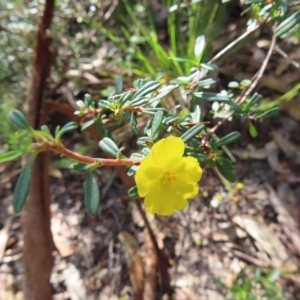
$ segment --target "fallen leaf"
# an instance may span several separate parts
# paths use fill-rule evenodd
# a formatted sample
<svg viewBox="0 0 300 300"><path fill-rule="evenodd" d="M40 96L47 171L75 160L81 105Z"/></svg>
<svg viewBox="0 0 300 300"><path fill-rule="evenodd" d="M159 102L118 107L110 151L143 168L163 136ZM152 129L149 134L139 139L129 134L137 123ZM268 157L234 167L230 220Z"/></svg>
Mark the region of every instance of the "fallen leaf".
<svg viewBox="0 0 300 300"><path fill-rule="evenodd" d="M266 186L269 191L270 197L269 196L271 203L272 203L275 210L278 214L278 220L282 227L286 235L292 242L297 252L296 254L300 255L300 233L297 225L286 208L283 204L283 203L276 194L275 192L269 184L266 184Z"/></svg>
<svg viewBox="0 0 300 300"><path fill-rule="evenodd" d="M292 272L297 270L297 261L296 257L288 253L286 249L279 239L271 229L267 226L262 218L257 216L257 217L246 215L237 215L233 217L233 221L237 224L249 234L253 238L257 241L261 247L270 257L274 268L281 268L287 271Z"/></svg>

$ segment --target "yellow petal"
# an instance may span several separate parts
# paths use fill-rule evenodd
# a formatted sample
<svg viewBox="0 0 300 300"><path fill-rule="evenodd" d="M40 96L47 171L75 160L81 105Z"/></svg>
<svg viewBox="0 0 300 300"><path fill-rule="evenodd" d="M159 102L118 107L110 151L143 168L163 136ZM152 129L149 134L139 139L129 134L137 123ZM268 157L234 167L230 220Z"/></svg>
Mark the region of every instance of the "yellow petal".
<svg viewBox="0 0 300 300"><path fill-rule="evenodd" d="M193 191L193 187L188 187L188 184L182 188L182 184L169 186L163 185L161 180L156 182L152 187L148 194L146 194L145 199L145 207L149 214L158 213L156 214L167 216L173 214L176 209L183 209L187 206L187 202L184 197L184 193L191 192Z"/></svg>
<svg viewBox="0 0 300 300"><path fill-rule="evenodd" d="M143 159L135 175L135 181L137 185L138 191L138 193L140 197L144 197L148 192L156 181L160 179L162 175L158 167L155 163L153 159L153 155L151 154L149 155Z"/></svg>
<svg viewBox="0 0 300 300"><path fill-rule="evenodd" d="M184 152L184 148L185 148L183 140L180 138L172 136L166 138L161 140L154 144L151 150L155 161L162 171L168 170L172 168L173 168L182 157Z"/></svg>
<svg viewBox="0 0 300 300"><path fill-rule="evenodd" d="M183 157L174 167L172 171L176 172L176 176L180 181L185 182L197 182L201 179L202 173L202 168L201 168L197 159L193 157L189 156L190 157Z"/></svg>

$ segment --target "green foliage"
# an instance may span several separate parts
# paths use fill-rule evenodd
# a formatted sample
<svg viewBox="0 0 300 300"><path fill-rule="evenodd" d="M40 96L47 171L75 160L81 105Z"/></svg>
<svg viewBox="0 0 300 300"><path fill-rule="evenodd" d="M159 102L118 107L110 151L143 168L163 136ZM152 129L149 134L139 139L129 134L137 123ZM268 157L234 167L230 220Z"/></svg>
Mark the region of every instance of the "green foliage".
<svg viewBox="0 0 300 300"><path fill-rule="evenodd" d="M93 216L97 214L99 209L100 203L100 192L98 184L94 176L93 172L89 172L84 183L84 196L85 206L88 213Z"/></svg>
<svg viewBox="0 0 300 300"><path fill-rule="evenodd" d="M164 42L160 37L159 25L153 8L125 0L120 2L115 14L115 20L119 26L98 26L96 13L86 11L81 1L78 5L82 10L82 20L76 19L77 32L83 34L71 39L69 45L63 45L62 41L73 36L64 26L59 26L65 17L70 23L76 11L73 7L69 11L67 1L56 3L58 21L53 26L54 40L57 46L74 54L64 57L58 57L58 68L55 75L59 78L67 60L67 65L78 69L80 74L92 64L80 69L82 58L87 59L106 37L110 39L109 46L121 53L115 61L114 54L104 59L100 69L110 65L109 59L120 66L122 71L127 67L141 78L132 80L115 73L103 73L98 70L101 76L114 77L115 86L108 86L105 90L95 91L80 78L76 80L68 73L67 78L79 89L88 91L81 100L75 101L79 109L75 112L82 120L80 126L82 131L95 124L102 138L99 144L100 148L118 160L127 159L122 153L123 149L118 146L108 124L129 129L137 138L137 143L140 153L132 153L131 159L141 160L150 153L152 144L169 134L182 138L186 145L185 154L195 157L201 165L216 168L230 183L236 180L233 163L235 159L227 147L241 136L237 131L227 133L222 137L218 137L215 133L221 125L228 121L241 120L249 125L250 136L255 137L259 134L255 127L255 121L274 116L279 112L275 104L262 106L263 96L252 92L255 80L246 78L230 82L226 89L216 76L218 68L216 58L212 58L212 41L220 35L225 22L230 1L205 0L201 1L181 2L170 0L161 1L168 17L164 19L168 34ZM7 145L0 155L0 162L5 162L15 159L26 153L44 151L51 146L53 151L59 151L63 146L61 140L63 134L78 127L77 123L71 122L61 128L57 127L53 138L48 127L44 124L40 130L33 130L22 113L14 109L9 115L10 121L21 129L15 133L11 131L6 136ZM271 3L267 1L247 1L249 16L248 29L263 24L270 27L278 21L279 25L275 31L276 35L284 38L297 29L299 21L299 12L289 8L288 1L278 0ZM24 21L26 37L21 46L25 48L32 47L33 43L31 25L36 23L38 15L34 13ZM2 71L0 67L0 81L7 75L20 77L19 68L6 62ZM91 194L87 195L87 210L92 214L96 213L98 195L95 191L95 200ZM95 33L102 32L94 40L93 48L86 47L86 29L93 29ZM96 164L83 164L80 160L69 165L73 170L85 171L96 166ZM207 106L212 119L217 119L216 125L202 121ZM97 182L90 172L84 186L95 188ZM132 161L127 174L133 177L139 165ZM10 24L8 16L12 8L6 3L6 10L0 14ZM23 198L17 198L16 212L24 206ZM299 88L295 87L285 97L291 98L295 96ZM11 5L17 9L17 19L20 15L21 2ZM9 42L13 38L1 31L4 41ZM14 53L14 60L22 61L19 53ZM18 101L13 97L13 107L18 106ZM33 7L39 7L39 2L33 1ZM22 98L23 92L19 90L17 94ZM134 188L129 194L133 197L135 193ZM27 74L23 74L21 82L25 80ZM29 174L29 166L24 169ZM2 117L0 109L0 127ZM126 10L127 18L123 17ZM8 50L12 53L13 47Z"/></svg>
<svg viewBox="0 0 300 300"><path fill-rule="evenodd" d="M30 130L31 128L27 120L23 114L19 111L17 110L13 110L13 111L9 113L8 117L11 123L12 123L16 126L22 129L26 130Z"/></svg>
<svg viewBox="0 0 300 300"><path fill-rule="evenodd" d="M29 193L31 182L32 171L34 162L36 155L35 153L30 156L30 157L22 171L18 179L17 183L15 187L13 200L12 202L15 213L20 213L25 204L27 198Z"/></svg>
<svg viewBox="0 0 300 300"><path fill-rule="evenodd" d="M241 271L238 278L234 284L230 288L225 284L218 278L214 278L214 281L223 289L228 292L225 299L232 300L257 300L261 299L270 300L287 300L282 294L281 290L275 283L280 277L280 270L276 269L272 271L262 275L261 269L257 268L253 274L247 276L244 270Z"/></svg>

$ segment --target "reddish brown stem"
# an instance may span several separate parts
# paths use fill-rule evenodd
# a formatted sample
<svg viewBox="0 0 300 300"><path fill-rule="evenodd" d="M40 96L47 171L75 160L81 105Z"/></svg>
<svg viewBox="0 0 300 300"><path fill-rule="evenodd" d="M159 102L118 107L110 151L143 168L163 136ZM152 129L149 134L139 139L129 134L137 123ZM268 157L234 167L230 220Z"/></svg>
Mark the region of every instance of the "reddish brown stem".
<svg viewBox="0 0 300 300"><path fill-rule="evenodd" d="M88 164L93 164L97 167L108 166L132 165L138 165L140 164L140 160L134 159L113 159L95 158L87 156L86 156L73 152L62 145L54 144L50 142L46 142L42 144L34 147L32 148L37 151L41 150L43 151L47 150L51 150L58 153L70 158L78 162Z"/></svg>

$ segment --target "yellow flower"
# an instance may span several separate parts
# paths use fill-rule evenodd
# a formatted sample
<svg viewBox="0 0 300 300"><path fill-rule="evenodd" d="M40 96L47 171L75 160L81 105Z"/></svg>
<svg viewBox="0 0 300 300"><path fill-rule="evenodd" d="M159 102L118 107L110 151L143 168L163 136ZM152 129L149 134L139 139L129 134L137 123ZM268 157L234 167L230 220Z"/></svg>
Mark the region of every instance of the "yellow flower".
<svg viewBox="0 0 300 300"><path fill-rule="evenodd" d="M193 198L198 194L199 188L197 183L200 179L202 175L202 170L197 160L193 157L183 157L185 145L181 138L171 136L155 143L151 149L152 153L142 160L141 164L136 173L135 179L140 197L145 197L145 206L148 213L152 214L156 213L162 215L169 215L173 214L175 210L183 210L187 205L187 199Z"/></svg>

